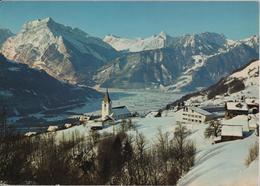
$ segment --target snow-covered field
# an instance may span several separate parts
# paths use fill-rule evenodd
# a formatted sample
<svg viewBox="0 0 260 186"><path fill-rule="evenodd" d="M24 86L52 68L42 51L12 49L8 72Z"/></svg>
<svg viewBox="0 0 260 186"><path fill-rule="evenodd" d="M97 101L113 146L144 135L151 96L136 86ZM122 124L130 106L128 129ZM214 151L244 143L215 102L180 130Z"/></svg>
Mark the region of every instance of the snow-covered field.
<svg viewBox="0 0 260 186"><path fill-rule="evenodd" d="M259 139L254 134L250 134L252 135L242 140L230 141L212 145L210 144L206 144L206 142L198 148L198 152L196 156L196 162L194 167L180 180L179 185L184 186L184 185L199 186L205 186L209 185L214 186L256 186L258 182L258 159L252 162L249 167L246 167L245 160L249 152L249 148ZM202 129L197 131L198 134L194 133L194 137L198 138L198 136L202 135Z"/></svg>

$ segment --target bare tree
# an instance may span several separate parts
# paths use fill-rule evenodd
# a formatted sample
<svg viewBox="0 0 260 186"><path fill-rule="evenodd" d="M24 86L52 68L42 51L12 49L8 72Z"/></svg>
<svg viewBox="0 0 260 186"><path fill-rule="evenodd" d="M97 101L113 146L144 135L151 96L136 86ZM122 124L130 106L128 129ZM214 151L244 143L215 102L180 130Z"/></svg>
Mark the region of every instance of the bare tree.
<svg viewBox="0 0 260 186"><path fill-rule="evenodd" d="M205 130L204 134L205 138L216 137L220 135L221 129L221 125L220 121L216 120L211 120L208 127Z"/></svg>

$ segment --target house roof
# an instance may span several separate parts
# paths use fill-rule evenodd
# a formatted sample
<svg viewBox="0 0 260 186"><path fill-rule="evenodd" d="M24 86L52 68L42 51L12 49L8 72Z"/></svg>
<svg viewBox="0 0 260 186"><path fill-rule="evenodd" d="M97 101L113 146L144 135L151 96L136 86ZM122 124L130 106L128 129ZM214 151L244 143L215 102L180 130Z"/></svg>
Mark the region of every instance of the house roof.
<svg viewBox="0 0 260 186"><path fill-rule="evenodd" d="M244 111L248 111L248 107L246 103L242 102L227 102L226 105L227 110L233 110Z"/></svg>
<svg viewBox="0 0 260 186"><path fill-rule="evenodd" d="M242 126L236 125L223 125L221 131L221 136L230 136L243 137L243 131Z"/></svg>
<svg viewBox="0 0 260 186"><path fill-rule="evenodd" d="M209 112L198 107L190 107L190 109L194 110L194 111L203 115L208 116L212 115L213 114Z"/></svg>
<svg viewBox="0 0 260 186"><path fill-rule="evenodd" d="M223 120L221 121L222 125L227 125L232 126L230 125L237 126L242 126L243 131L249 131L248 124L249 124L248 117L249 116L243 115L239 115L232 118L233 119ZM250 123L252 123L251 121Z"/></svg>
<svg viewBox="0 0 260 186"><path fill-rule="evenodd" d="M236 116L230 119L225 120L225 119L221 121L222 125L241 125L239 126L247 125L248 123L248 117L245 115L239 115L237 116Z"/></svg>

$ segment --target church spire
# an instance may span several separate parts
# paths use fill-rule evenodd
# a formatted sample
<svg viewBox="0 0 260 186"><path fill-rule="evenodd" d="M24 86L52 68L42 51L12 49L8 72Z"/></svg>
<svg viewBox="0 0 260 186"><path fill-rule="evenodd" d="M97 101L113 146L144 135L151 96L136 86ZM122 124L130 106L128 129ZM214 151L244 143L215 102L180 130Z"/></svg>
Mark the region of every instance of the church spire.
<svg viewBox="0 0 260 186"><path fill-rule="evenodd" d="M106 93L104 97L104 102L109 103L111 102L111 100L109 96L108 89L107 87L106 92Z"/></svg>

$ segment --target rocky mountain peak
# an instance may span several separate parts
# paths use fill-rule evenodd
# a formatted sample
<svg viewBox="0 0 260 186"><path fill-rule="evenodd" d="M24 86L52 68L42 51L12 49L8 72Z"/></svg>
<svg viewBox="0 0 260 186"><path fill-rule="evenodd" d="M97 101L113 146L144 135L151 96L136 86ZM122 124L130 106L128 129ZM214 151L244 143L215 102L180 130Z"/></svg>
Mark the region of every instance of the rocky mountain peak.
<svg viewBox="0 0 260 186"><path fill-rule="evenodd" d="M157 35L160 37L164 39L165 39L169 36L168 35L166 32L162 31Z"/></svg>
<svg viewBox="0 0 260 186"><path fill-rule="evenodd" d="M52 18L48 17L48 18L31 21L24 24L21 31L16 35L7 40L3 45L2 50L3 53L8 59L28 64L31 67L44 70L52 76L60 80L64 80L73 83L84 82L92 71L99 67L106 62L116 54L115 50L110 46L99 38L89 36L88 34L78 28L74 28L55 22ZM88 73L84 72L84 69L88 69Z"/></svg>

